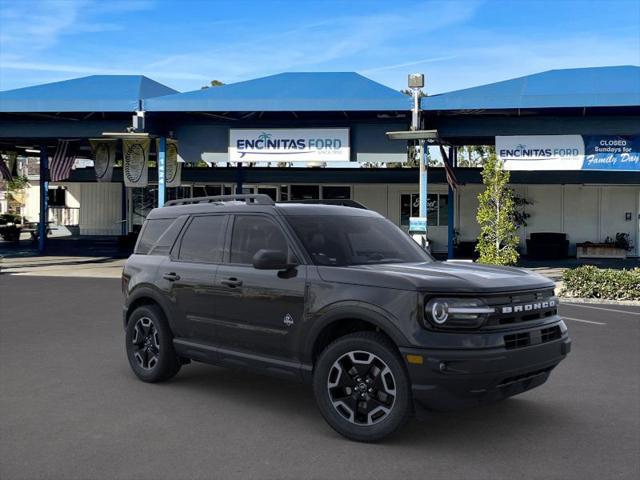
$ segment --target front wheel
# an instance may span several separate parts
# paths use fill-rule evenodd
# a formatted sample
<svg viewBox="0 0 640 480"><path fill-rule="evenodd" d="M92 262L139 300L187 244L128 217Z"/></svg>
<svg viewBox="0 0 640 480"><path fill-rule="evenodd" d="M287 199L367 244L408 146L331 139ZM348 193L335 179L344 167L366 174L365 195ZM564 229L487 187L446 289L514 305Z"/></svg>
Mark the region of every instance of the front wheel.
<svg viewBox="0 0 640 480"><path fill-rule="evenodd" d="M170 379L177 374L181 366L179 359L173 347L173 337L162 311L156 305L144 305L135 309L130 316L126 330L126 352L131 367L138 378L146 382L158 382Z"/></svg>
<svg viewBox="0 0 640 480"><path fill-rule="evenodd" d="M410 382L401 358L394 346L383 334L371 332L358 332L340 338L329 345L321 354L315 367L313 380L315 397L322 415L332 428L349 439L365 442L378 441L392 433L405 423L411 412L411 397Z"/></svg>

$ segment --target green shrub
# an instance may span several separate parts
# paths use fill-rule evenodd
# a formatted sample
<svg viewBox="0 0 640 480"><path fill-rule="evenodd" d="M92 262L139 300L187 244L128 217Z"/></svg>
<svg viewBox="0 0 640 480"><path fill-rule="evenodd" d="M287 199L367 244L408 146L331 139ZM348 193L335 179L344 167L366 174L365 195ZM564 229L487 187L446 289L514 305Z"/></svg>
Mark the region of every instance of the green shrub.
<svg viewBox="0 0 640 480"><path fill-rule="evenodd" d="M640 268L616 270L614 269L601 269L594 266L582 266L577 268L565 270L563 276L564 288L563 293L570 296L585 298L597 298L619 300L640 300Z"/></svg>

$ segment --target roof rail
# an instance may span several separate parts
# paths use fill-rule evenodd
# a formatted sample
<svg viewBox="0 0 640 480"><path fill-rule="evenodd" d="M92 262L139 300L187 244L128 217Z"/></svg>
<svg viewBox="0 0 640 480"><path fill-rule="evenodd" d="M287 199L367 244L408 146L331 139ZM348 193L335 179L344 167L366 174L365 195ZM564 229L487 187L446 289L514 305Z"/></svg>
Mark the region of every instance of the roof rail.
<svg viewBox="0 0 640 480"><path fill-rule="evenodd" d="M362 209L369 210L366 206L359 202L349 199L308 199L304 200L299 200L281 201L277 203L284 204L309 204L328 205L343 206Z"/></svg>
<svg viewBox="0 0 640 480"><path fill-rule="evenodd" d="M239 194L237 195L225 195L201 197L188 198L173 200L166 202L164 206L166 207L173 206L210 203L218 204L222 205L226 202L239 202L243 201L249 205L255 204L260 205L275 205L274 201L267 194Z"/></svg>

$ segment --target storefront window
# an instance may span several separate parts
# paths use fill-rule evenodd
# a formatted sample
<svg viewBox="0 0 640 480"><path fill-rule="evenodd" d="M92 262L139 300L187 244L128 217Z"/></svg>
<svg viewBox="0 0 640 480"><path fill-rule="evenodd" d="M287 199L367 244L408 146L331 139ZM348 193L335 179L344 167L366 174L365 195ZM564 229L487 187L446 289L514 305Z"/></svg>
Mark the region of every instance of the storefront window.
<svg viewBox="0 0 640 480"><path fill-rule="evenodd" d="M427 226L448 226L448 196L445 194L427 194ZM400 223L401 227L408 229L410 217L419 217L419 195L415 193L411 194L401 194L400 203Z"/></svg>
<svg viewBox="0 0 640 480"><path fill-rule="evenodd" d="M290 189L291 195L290 200L305 200L320 199L320 187L317 185L291 185Z"/></svg>
<svg viewBox="0 0 640 480"><path fill-rule="evenodd" d="M348 186L322 186L322 199L351 199L351 188Z"/></svg>
<svg viewBox="0 0 640 480"><path fill-rule="evenodd" d="M144 188L131 188L132 202L132 214L131 221L135 232L139 231L146 217L151 210L156 207L157 203L158 193L157 186L153 186L149 186Z"/></svg>
<svg viewBox="0 0 640 480"><path fill-rule="evenodd" d="M171 187L166 189L166 197L167 201L170 200L174 200L187 198L191 198L192 193L191 190L191 186L181 186L177 187Z"/></svg>

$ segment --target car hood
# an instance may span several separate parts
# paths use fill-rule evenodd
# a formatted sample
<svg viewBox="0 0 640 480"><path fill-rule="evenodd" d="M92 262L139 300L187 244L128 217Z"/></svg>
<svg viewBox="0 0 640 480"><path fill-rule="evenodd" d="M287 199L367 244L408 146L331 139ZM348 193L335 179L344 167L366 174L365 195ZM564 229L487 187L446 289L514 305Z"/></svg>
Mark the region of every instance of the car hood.
<svg viewBox="0 0 640 480"><path fill-rule="evenodd" d="M547 278L535 273L518 268L483 265L467 262L426 262L418 263L364 265L345 267L318 267L319 273L323 280L332 282L363 285L378 287L435 292L463 293L501 292L554 287L554 283Z"/></svg>

